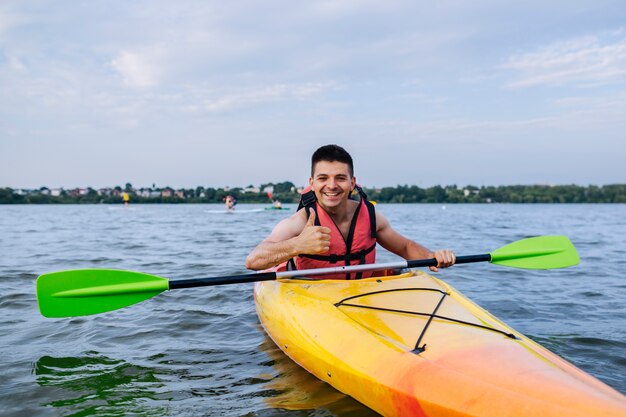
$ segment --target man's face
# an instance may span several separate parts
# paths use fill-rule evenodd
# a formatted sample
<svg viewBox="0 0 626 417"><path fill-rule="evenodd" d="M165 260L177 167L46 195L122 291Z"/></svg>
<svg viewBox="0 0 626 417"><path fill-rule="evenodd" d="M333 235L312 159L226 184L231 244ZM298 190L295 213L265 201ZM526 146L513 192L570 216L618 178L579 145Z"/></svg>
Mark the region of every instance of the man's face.
<svg viewBox="0 0 626 417"><path fill-rule="evenodd" d="M356 183L356 178L351 176L348 164L336 161L331 162L327 161L320 161L315 164L313 171L313 176L310 180L310 184L315 193L318 202L325 208L334 208L342 204L347 201L350 194Z"/></svg>

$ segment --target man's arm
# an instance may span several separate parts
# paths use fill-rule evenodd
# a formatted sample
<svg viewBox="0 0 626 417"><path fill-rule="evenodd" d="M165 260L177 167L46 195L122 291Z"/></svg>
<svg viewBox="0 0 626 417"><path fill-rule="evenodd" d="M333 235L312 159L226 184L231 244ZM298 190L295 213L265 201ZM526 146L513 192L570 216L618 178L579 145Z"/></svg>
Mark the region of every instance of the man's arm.
<svg viewBox="0 0 626 417"><path fill-rule="evenodd" d="M453 252L449 250L445 250L431 251L418 243L403 236L392 228L387 218L377 211L376 213L377 231L377 242L383 247L391 252L396 254L407 260L433 258L437 259L438 263L437 267L429 267L432 272L438 272L438 267L443 268L451 266L455 263L456 258Z"/></svg>
<svg viewBox="0 0 626 417"><path fill-rule="evenodd" d="M330 245L330 228L314 225L315 217L315 211L311 209L308 221L305 210L300 210L293 215L277 224L272 233L251 252L246 259L246 268L254 270L262 270L275 266L300 254L319 254L328 252Z"/></svg>

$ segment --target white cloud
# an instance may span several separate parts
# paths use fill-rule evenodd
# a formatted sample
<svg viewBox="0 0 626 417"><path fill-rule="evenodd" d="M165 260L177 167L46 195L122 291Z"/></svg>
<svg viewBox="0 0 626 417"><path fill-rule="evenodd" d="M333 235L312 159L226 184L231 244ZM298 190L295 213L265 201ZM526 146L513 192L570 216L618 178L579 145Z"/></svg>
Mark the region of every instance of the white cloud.
<svg viewBox="0 0 626 417"><path fill-rule="evenodd" d="M154 86L159 83L162 73L158 51L154 51L153 54L129 51L121 51L111 62L112 67L122 76L125 84L131 87L137 87L141 88Z"/></svg>
<svg viewBox="0 0 626 417"><path fill-rule="evenodd" d="M7 67L12 71L14 71L20 73L26 71L26 66L22 58L13 54L8 54L6 55Z"/></svg>
<svg viewBox="0 0 626 417"><path fill-rule="evenodd" d="M308 11L315 15L327 18L339 18L358 13L363 13L365 10L368 13L376 13L387 12L398 9L402 6L402 2L390 0L382 2L374 0L344 0L340 1L332 0L323 0L310 3L308 5L304 4Z"/></svg>
<svg viewBox="0 0 626 417"><path fill-rule="evenodd" d="M298 84L276 84L260 87L255 87L233 93L229 93L221 95L207 93L202 97L198 98L199 103L184 106L182 110L188 112L201 112L216 113L254 106L266 103L278 102L294 100L304 100L338 88L335 84L330 82L309 82ZM208 95L214 95L217 97L205 97Z"/></svg>
<svg viewBox="0 0 626 417"><path fill-rule="evenodd" d="M622 81L626 73L626 39L620 30L609 35L589 36L576 38L547 45L535 51L511 56L501 67L518 73L516 79L508 84L509 87L516 88L535 86L560 86L570 84L579 86L598 85Z"/></svg>
<svg viewBox="0 0 626 417"><path fill-rule="evenodd" d="M10 31L12 28L24 23L26 19L22 16L6 9L0 8L0 42L2 39L2 35Z"/></svg>

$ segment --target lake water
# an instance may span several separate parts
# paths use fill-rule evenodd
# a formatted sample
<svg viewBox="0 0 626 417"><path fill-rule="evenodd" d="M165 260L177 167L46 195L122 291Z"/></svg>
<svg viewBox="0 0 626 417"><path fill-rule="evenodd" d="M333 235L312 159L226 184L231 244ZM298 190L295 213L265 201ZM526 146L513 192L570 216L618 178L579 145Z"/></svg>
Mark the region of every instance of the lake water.
<svg viewBox="0 0 626 417"><path fill-rule="evenodd" d="M227 416L367 416L375 413L311 376L288 359L263 332L255 313L251 283L171 291L125 309L95 316L67 319L44 319L38 312L34 286L36 277L45 272L82 268L113 268L139 271L174 279L228 275L246 272L243 266L246 255L289 211L265 211L262 205L239 205L234 214L226 214L219 205L142 205L123 207L102 205L26 206L0 206L0 409L5 416L115 416L204 415ZM626 394L626 206L622 205L377 205L398 231L431 248L452 248L460 255L486 253L515 240L534 235L564 234L570 237L580 253L581 265L569 269L546 271L517 270L485 264L458 265L437 274L497 317L618 390ZM378 261L385 262L397 259L381 250Z"/></svg>

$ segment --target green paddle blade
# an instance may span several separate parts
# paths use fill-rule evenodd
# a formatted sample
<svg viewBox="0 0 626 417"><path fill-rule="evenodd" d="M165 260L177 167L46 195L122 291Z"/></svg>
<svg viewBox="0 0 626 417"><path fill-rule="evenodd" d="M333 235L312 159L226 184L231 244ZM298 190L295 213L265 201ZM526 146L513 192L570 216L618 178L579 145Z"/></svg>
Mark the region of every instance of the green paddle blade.
<svg viewBox="0 0 626 417"><path fill-rule="evenodd" d="M511 267L527 269L546 269L563 268L579 264L579 257L577 252L570 240L564 236L540 236L520 240L507 245L500 248L491 253L491 263Z"/></svg>
<svg viewBox="0 0 626 417"><path fill-rule="evenodd" d="M101 313L118 309L143 301L169 289L169 281L161 277L135 272L104 269L84 269L49 273L39 276L36 283L37 297L41 314L46 317L53 318L80 316Z"/></svg>

